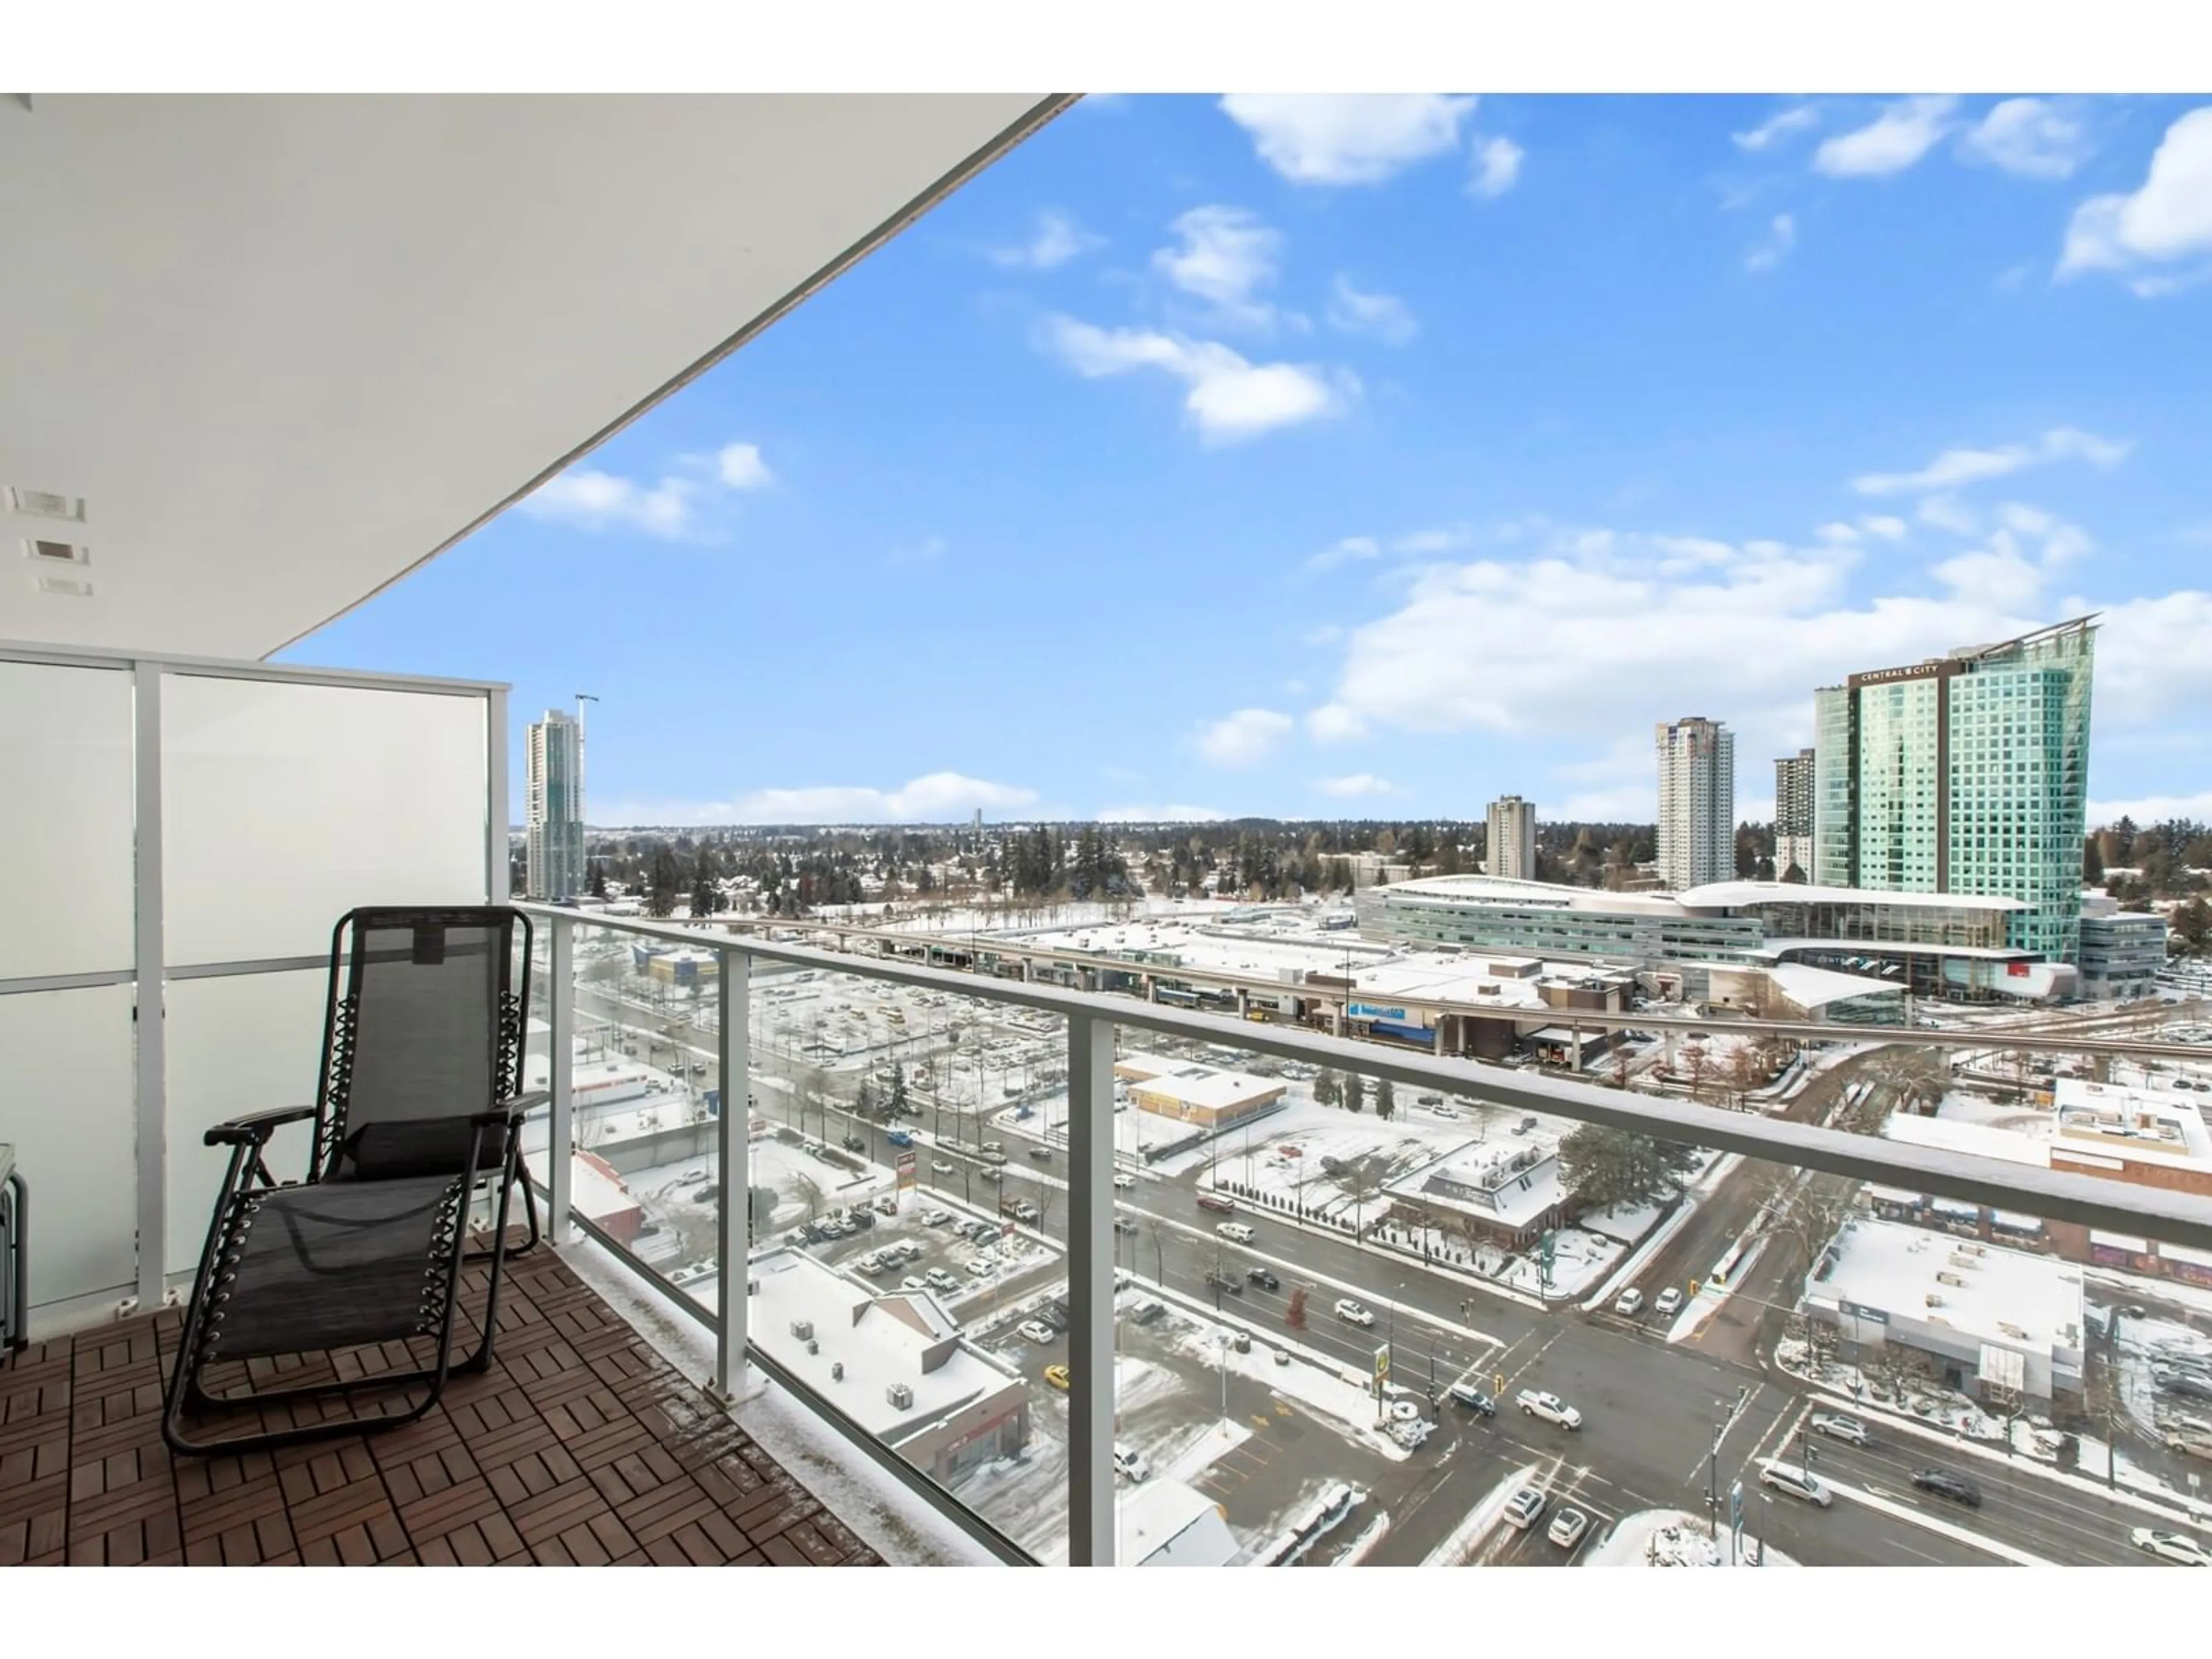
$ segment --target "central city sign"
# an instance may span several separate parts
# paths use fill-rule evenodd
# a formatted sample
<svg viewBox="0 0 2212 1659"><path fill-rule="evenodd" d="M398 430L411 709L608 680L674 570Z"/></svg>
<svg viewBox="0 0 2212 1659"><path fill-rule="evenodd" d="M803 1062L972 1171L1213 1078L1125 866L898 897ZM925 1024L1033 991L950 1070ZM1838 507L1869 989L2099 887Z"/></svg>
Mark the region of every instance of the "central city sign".
<svg viewBox="0 0 2212 1659"><path fill-rule="evenodd" d="M1347 1005L1346 1012L1350 1018L1405 1024L1408 1018L1407 1011L1402 1007L1391 1007L1354 1002Z"/></svg>

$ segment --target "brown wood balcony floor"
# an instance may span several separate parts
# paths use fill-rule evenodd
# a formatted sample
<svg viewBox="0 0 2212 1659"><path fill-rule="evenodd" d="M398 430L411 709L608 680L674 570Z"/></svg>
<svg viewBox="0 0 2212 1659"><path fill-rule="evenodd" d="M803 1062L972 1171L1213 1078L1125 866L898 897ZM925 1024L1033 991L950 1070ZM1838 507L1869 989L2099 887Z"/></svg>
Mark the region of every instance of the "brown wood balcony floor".
<svg viewBox="0 0 2212 1659"><path fill-rule="evenodd" d="M773 1460L708 1395L663 1358L548 1248L508 1264L492 1367L483 1375L454 1378L428 1416L401 1429L269 1452L173 1458L160 1437L161 1401L182 1322L175 1312L139 1317L33 1346L0 1364L0 1564L880 1565L880 1559ZM373 1351L320 1357L313 1364L374 1370ZM482 1306L483 1268L470 1271L465 1306ZM289 1412L356 1410L341 1399Z"/></svg>

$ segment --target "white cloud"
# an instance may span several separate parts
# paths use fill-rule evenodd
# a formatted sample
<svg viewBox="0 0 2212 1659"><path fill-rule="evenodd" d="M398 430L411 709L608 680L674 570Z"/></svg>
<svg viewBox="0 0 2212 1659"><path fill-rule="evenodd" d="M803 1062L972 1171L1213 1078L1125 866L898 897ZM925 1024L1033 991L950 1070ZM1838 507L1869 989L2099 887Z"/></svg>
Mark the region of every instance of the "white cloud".
<svg viewBox="0 0 2212 1659"><path fill-rule="evenodd" d="M1759 152L1765 150L1778 139L1815 125L1820 118L1815 107L1808 104L1796 106L1778 112L1753 130L1731 135L1734 143L1745 151Z"/></svg>
<svg viewBox="0 0 2212 1659"><path fill-rule="evenodd" d="M2107 828L2124 817L2132 819L2140 826L2176 819L2187 819L2201 823L2212 818L2212 790L2187 796L2152 796L2127 800L2089 801L2085 807L2085 822L2093 829Z"/></svg>
<svg viewBox="0 0 2212 1659"><path fill-rule="evenodd" d="M1358 381L1346 373L1285 362L1255 364L1224 345L1140 329L1105 330L1062 315L1046 318L1041 337L1043 347L1085 379L1109 377L1145 368L1161 370L1186 384L1185 416L1205 440L1224 443L1248 439L1277 428L1341 415L1358 390Z"/></svg>
<svg viewBox="0 0 2212 1659"><path fill-rule="evenodd" d="M1966 642L2006 639L2069 615L2102 611L2097 696L2100 731L2170 720L2212 696L2212 593L2185 592L2117 605L2055 591L2051 541L2066 545L2055 524L2040 548L2011 530L1938 568L1923 591L1850 599L1855 549L1740 544L1727 562L1672 577L1660 574L1656 538L1619 531L1602 537L1563 526L1524 556L1483 558L1425 569L1390 611L1348 635L1335 683L1307 720L1316 740L1389 731L1443 734L1481 730L1517 735L1560 750L1618 741L1625 716L1620 688L1632 686L1637 719L1701 711L1738 727L1740 753L1784 752L1808 740L1812 689L1856 672L1927 659ZM1650 784L1626 771L1602 768L1583 780L1588 787Z"/></svg>
<svg viewBox="0 0 2212 1659"><path fill-rule="evenodd" d="M2080 204L2070 222L2057 274L2062 278L2085 270L2130 271L2142 265L2212 256L2212 105L2184 114L2169 126L2152 159L2143 185L2132 193L2098 195ZM2204 276L2200 270L2185 276L2153 275L2131 283L2136 291L2147 296L2172 292Z"/></svg>
<svg viewBox="0 0 2212 1659"><path fill-rule="evenodd" d="M1194 738L1202 755L1218 764L1228 766L1253 765L1273 752L1291 732L1295 723L1288 714L1265 708L1244 708L1216 720L1200 723Z"/></svg>
<svg viewBox="0 0 2212 1659"><path fill-rule="evenodd" d="M1813 166L1821 173L1838 177L1884 176L1907 170L1922 160L1954 127L1957 98L1943 95L1905 98L1890 105L1871 124L1824 142L1815 153Z"/></svg>
<svg viewBox="0 0 2212 1659"><path fill-rule="evenodd" d="M1201 805L1118 805L1101 809L1097 815L1098 822L1110 823L1211 823L1224 821L1229 815L1218 809Z"/></svg>
<svg viewBox="0 0 2212 1659"><path fill-rule="evenodd" d="M1509 137L1495 137L1475 141L1471 150L1473 167L1468 186L1470 192L1480 199L1493 199L1510 190L1518 179L1526 151Z"/></svg>
<svg viewBox="0 0 2212 1659"><path fill-rule="evenodd" d="M1557 808L1557 817L1560 821L1589 823L1650 823L1656 813L1656 778L1639 784L1624 784L1608 789L1581 792L1566 797Z"/></svg>
<svg viewBox="0 0 2212 1659"><path fill-rule="evenodd" d="M1863 475L1852 481L1854 489L1865 495L1942 492L2062 460L2084 460L2106 470L2123 460L2131 447L2129 441L2107 440L2075 428L2051 428L2033 443L2017 443L1994 449L1957 448L1942 453L1930 465L1915 472Z"/></svg>
<svg viewBox="0 0 2212 1659"><path fill-rule="evenodd" d="M1104 245L1105 239L1083 228L1072 216L1060 211L1048 210L1039 213L1035 233L1025 244L992 250L989 256L994 262L1008 269L1054 270L1084 253Z"/></svg>
<svg viewBox="0 0 2212 1659"><path fill-rule="evenodd" d="M1364 736L1368 729L1364 721L1353 709L1341 702L1329 702L1313 710L1306 716L1309 732L1315 740L1324 743L1346 740Z"/></svg>
<svg viewBox="0 0 2212 1659"><path fill-rule="evenodd" d="M1862 532L1853 526L1839 522L1831 522L1818 526L1814 533L1823 541L1837 546L1849 546L1857 544L1863 538Z"/></svg>
<svg viewBox="0 0 2212 1659"><path fill-rule="evenodd" d="M733 441L711 456L685 455L672 464L676 468L650 483L591 466L577 466L554 477L516 505L532 518L587 532L628 529L664 539L683 540L701 533L700 512L717 492L741 493L765 488L775 481L757 444Z"/></svg>
<svg viewBox="0 0 2212 1659"><path fill-rule="evenodd" d="M1910 532L1903 519L1889 515L1871 515L1862 518L1858 522L1860 528L1867 533L1884 540L1897 540L1905 538Z"/></svg>
<svg viewBox="0 0 2212 1659"><path fill-rule="evenodd" d="M1253 137L1259 155L1285 178L1298 183L1343 185L1377 184L1413 164L1457 148L1461 126L1475 106L1474 98L1431 95L1309 95L1231 94L1221 100L1222 110Z"/></svg>
<svg viewBox="0 0 2212 1659"><path fill-rule="evenodd" d="M1418 326L1409 308L1401 299L1387 294L1362 292L1340 274L1335 278L1327 316L1330 325L1342 331L1370 335L1389 345L1402 345L1414 337Z"/></svg>
<svg viewBox="0 0 2212 1659"><path fill-rule="evenodd" d="M1997 102L1965 136L1962 145L1966 154L2021 177L2062 179L2071 175L2083 157L2086 134L2081 122L2049 101L2032 97L2014 97Z"/></svg>
<svg viewBox="0 0 2212 1659"><path fill-rule="evenodd" d="M957 822L980 809L988 811L1014 811L1032 805L1038 798L1033 789L975 779L948 770L924 775L891 790L855 786L827 786L763 789L724 801L694 803L619 803L594 810L592 822L609 825L641 825Z"/></svg>
<svg viewBox="0 0 2212 1659"><path fill-rule="evenodd" d="M1172 228L1182 239L1181 247L1158 249L1152 256L1152 266L1176 287L1211 303L1225 317L1237 322L1264 326L1273 321L1273 307L1252 299L1254 290L1275 282L1284 237L1244 209L1211 204L1190 210L1175 220Z"/></svg>
<svg viewBox="0 0 2212 1659"><path fill-rule="evenodd" d="M774 475L762 456L759 446L750 443L733 443L724 447L716 456L716 476L725 487L738 491L749 491L767 487L774 482Z"/></svg>
<svg viewBox="0 0 2212 1659"><path fill-rule="evenodd" d="M670 476L650 486L596 469L577 467L552 477L517 505L532 517L588 532L622 526L666 539L680 539L693 530L696 488L688 480Z"/></svg>
<svg viewBox="0 0 2212 1659"><path fill-rule="evenodd" d="M1980 521L1974 513L1951 495L1939 494L1923 500L1917 507L1917 514L1923 522L1959 535L1970 536L1978 533Z"/></svg>
<svg viewBox="0 0 2212 1659"><path fill-rule="evenodd" d="M1402 793L1398 787L1386 780L1368 773L1361 773L1318 781L1316 787L1321 792L1334 798L1345 799L1389 795Z"/></svg>
<svg viewBox="0 0 2212 1659"><path fill-rule="evenodd" d="M1343 636L1344 629L1339 623L1324 623L1313 628L1302 636L1302 642L1310 647L1324 647L1336 642Z"/></svg>
<svg viewBox="0 0 2212 1659"><path fill-rule="evenodd" d="M1321 572L1352 562L1371 560L1380 556L1382 547L1372 537L1352 536L1341 538L1307 559L1304 568L1310 571Z"/></svg>
<svg viewBox="0 0 2212 1659"><path fill-rule="evenodd" d="M1775 216L1771 222L1768 233L1747 255L1744 263L1746 270L1756 273L1772 270L1784 259L1796 246L1796 229L1793 215L1784 213Z"/></svg>

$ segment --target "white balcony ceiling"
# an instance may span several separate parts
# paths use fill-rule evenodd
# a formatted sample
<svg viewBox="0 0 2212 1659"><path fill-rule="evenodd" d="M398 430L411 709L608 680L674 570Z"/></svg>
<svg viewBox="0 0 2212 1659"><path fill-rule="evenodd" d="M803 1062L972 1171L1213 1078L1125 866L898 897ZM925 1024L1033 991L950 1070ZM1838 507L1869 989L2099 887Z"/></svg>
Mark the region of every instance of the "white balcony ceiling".
<svg viewBox="0 0 2212 1659"><path fill-rule="evenodd" d="M86 522L69 526L14 513L0 491L0 639L249 659L268 655L349 609L445 547L757 330L1062 106L1042 94L964 96L646 98L0 98L0 483L84 499ZM32 560L29 537L81 543L90 559L82 570ZM88 598L40 591L40 574L90 582Z"/></svg>

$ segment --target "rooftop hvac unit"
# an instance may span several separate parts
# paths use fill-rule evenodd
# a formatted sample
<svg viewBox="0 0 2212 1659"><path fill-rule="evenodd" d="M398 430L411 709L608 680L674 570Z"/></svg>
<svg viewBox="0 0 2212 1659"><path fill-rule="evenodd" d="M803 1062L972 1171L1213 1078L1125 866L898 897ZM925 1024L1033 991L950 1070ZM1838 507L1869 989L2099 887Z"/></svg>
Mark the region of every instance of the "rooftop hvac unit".
<svg viewBox="0 0 2212 1659"><path fill-rule="evenodd" d="M1949 1258L1950 1266L1959 1268L1972 1268L1978 1267L1978 1263L1974 1256L1962 1252L1954 1252Z"/></svg>
<svg viewBox="0 0 2212 1659"><path fill-rule="evenodd" d="M805 1344L807 1353L811 1356L817 1355L819 1351L818 1340L810 1340Z"/></svg>
<svg viewBox="0 0 2212 1659"><path fill-rule="evenodd" d="M886 1401L896 1409L902 1411L912 1408L914 1401L913 1390L906 1383L896 1382L887 1386L885 1393Z"/></svg>
<svg viewBox="0 0 2212 1659"><path fill-rule="evenodd" d="M1943 1298L1936 1292L1929 1292L1923 1298L1924 1305L1929 1308L1936 1308L1943 1305Z"/></svg>
<svg viewBox="0 0 2212 1659"><path fill-rule="evenodd" d="M833 1362L830 1370L831 1380L840 1382L843 1381L844 1369L842 1362Z"/></svg>
<svg viewBox="0 0 2212 1659"><path fill-rule="evenodd" d="M1936 1274L1938 1283L1956 1287L1964 1287L1965 1280L1958 1275L1945 1272Z"/></svg>

